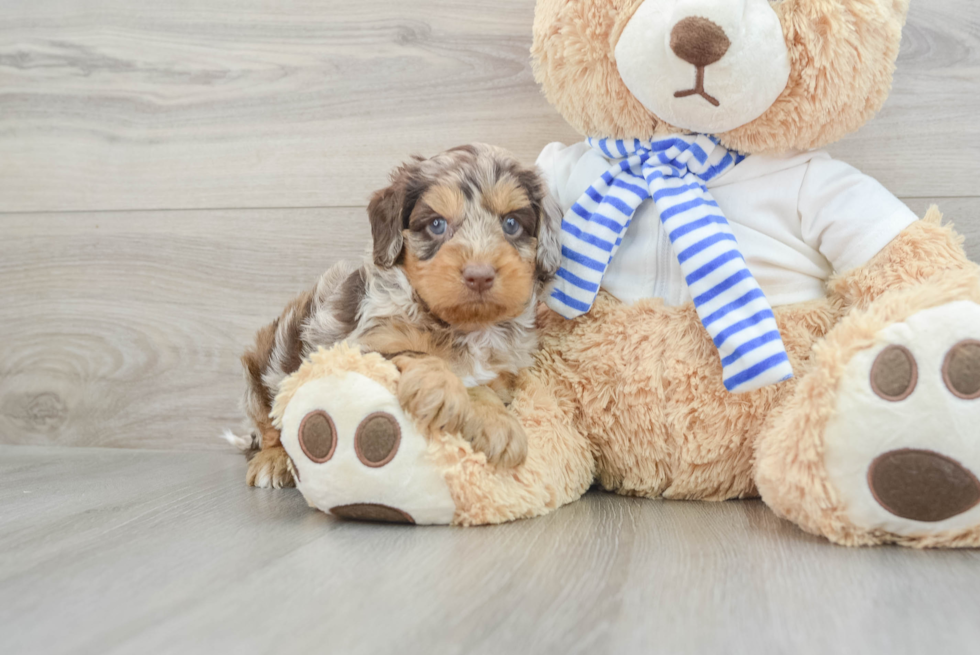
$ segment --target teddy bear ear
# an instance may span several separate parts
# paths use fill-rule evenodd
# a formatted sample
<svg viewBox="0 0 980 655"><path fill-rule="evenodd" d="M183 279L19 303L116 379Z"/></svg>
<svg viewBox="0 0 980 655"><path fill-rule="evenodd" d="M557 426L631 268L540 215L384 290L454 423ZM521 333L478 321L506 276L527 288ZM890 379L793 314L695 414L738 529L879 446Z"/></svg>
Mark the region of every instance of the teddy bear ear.
<svg viewBox="0 0 980 655"><path fill-rule="evenodd" d="M617 68L614 51L620 32L644 0L538 0L536 4L531 53L532 72L548 100L574 129L584 136L650 138L662 127L660 119L653 115L625 85Z"/></svg>

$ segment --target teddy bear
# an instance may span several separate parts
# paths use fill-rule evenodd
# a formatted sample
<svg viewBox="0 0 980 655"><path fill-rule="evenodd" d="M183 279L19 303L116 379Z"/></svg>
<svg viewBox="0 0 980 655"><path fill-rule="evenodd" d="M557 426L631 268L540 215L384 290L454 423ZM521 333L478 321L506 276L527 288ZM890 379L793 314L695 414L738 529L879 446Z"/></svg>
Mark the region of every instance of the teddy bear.
<svg viewBox="0 0 980 655"><path fill-rule="evenodd" d="M512 405L528 436L527 460L515 469L494 466L457 434L423 434L397 403L398 370L390 361L342 344L315 352L282 386L272 410L298 486L310 504L341 517L420 524L480 525L539 516L576 500L594 484L617 494L652 498L718 500L760 497L778 515L839 545L980 546L980 271L964 254L961 238L933 207L920 219L876 181L818 149L863 126L888 95L908 0L537 0L532 52L534 74L548 99L585 140L579 144L547 146L537 161L562 212L562 266L537 317L541 345L533 366L521 372Z"/></svg>

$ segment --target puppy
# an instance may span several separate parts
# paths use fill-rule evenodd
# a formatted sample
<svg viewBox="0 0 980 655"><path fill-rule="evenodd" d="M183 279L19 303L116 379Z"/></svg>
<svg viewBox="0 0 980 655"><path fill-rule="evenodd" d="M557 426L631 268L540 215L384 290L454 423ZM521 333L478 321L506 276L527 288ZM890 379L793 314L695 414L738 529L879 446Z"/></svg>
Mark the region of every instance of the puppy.
<svg viewBox="0 0 980 655"><path fill-rule="evenodd" d="M247 483L262 487L292 486L293 482L278 432L268 416L281 380L298 369L305 355L344 340L387 357L401 370L398 393L402 406L420 421L424 430L459 432L498 466L514 467L526 457L526 437L520 424L506 408L517 371L530 365L536 344L535 317L538 296L559 268L561 212L534 170L522 167L511 155L497 148L481 144L458 147L429 159L417 158L393 171L389 187L374 194L368 208L374 246L362 266L341 262L324 274L315 288L291 302L276 321L259 331L255 345L242 358L247 378L245 409L255 427L249 446L262 449L249 460Z"/></svg>

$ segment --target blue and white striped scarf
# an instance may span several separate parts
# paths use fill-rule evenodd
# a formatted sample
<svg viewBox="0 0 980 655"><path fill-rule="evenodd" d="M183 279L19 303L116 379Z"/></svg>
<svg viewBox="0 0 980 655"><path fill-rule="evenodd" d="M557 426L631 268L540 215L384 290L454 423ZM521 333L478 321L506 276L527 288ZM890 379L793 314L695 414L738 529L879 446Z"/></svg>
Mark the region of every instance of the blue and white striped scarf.
<svg viewBox="0 0 980 655"><path fill-rule="evenodd" d="M588 312L594 302L603 277L638 206L651 198L670 240L700 318L718 350L722 362L724 386L731 392L746 392L793 377L793 372L768 300L747 267L728 222L706 188L706 183L741 162L745 157L722 148L712 136L678 135L655 141L591 139L587 143L615 162L566 213L562 225L562 266L547 305L568 319Z"/></svg>

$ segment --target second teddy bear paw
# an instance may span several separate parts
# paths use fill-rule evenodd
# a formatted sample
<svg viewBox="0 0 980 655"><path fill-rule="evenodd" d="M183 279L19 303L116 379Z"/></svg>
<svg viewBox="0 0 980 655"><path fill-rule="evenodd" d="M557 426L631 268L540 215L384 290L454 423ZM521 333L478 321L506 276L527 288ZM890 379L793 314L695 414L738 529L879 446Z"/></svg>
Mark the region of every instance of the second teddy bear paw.
<svg viewBox="0 0 980 655"><path fill-rule="evenodd" d="M427 454L427 442L401 408L397 398L381 384L360 373L347 372L311 380L297 388L282 417L281 441L292 463L297 486L310 504L341 518L359 520L417 524L449 524L454 516L455 505L443 476Z"/></svg>
<svg viewBox="0 0 980 655"><path fill-rule="evenodd" d="M875 346L856 354L847 365L839 391L837 416L828 423L824 441L828 477L841 497L851 523L866 530L880 530L909 539L947 535L961 540L971 534L980 539L980 332L980 304L956 302L922 311L881 331Z"/></svg>

